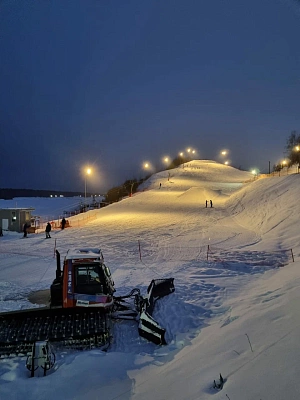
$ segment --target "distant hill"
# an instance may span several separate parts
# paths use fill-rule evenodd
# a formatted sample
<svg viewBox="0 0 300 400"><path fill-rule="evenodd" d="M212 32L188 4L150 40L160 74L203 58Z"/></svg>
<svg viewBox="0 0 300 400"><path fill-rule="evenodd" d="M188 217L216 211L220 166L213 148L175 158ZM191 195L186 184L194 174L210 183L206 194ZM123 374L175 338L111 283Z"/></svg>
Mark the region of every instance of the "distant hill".
<svg viewBox="0 0 300 400"><path fill-rule="evenodd" d="M73 197L74 196L82 196L85 194L81 192L56 191L50 190L45 190L23 189L18 189L6 188L4 189L0 189L0 199L9 200L7 199L12 199L18 197L50 197L50 195L55 196ZM89 195L90 197L90 194L86 194Z"/></svg>

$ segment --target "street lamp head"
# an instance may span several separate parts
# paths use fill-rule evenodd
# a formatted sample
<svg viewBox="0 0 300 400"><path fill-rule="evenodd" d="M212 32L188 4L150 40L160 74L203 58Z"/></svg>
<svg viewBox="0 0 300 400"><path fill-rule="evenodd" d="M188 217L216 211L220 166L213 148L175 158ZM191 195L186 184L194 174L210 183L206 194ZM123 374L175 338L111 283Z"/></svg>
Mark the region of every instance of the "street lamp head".
<svg viewBox="0 0 300 400"><path fill-rule="evenodd" d="M87 196L87 176L88 176L92 173L92 169L89 167L88 166L85 170L85 176L84 174L85 182L85 200Z"/></svg>

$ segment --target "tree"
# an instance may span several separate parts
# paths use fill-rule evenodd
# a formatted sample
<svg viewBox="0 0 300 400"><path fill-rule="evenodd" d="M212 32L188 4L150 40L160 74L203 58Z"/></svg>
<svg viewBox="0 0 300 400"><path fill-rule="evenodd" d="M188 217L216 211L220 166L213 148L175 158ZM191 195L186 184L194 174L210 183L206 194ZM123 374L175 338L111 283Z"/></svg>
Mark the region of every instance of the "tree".
<svg viewBox="0 0 300 400"><path fill-rule="evenodd" d="M136 178L131 180L126 180L123 185L123 186L126 191L128 195L131 195L136 192L137 188L139 184Z"/></svg>
<svg viewBox="0 0 300 400"><path fill-rule="evenodd" d="M109 203L116 202L123 198L128 196L136 192L138 187L144 180L148 179L149 176L145 178L138 181L137 180L137 179L126 180L122 185L114 187L108 190L106 194L105 195L105 202Z"/></svg>
<svg viewBox="0 0 300 400"><path fill-rule="evenodd" d="M299 136L295 130L291 132L291 133L287 140L286 148L288 155L289 160L290 160L289 164L292 165L296 164L300 164L300 134Z"/></svg>
<svg viewBox="0 0 300 400"><path fill-rule="evenodd" d="M170 164L166 169L172 169L178 167L178 166L187 162L191 161L191 159L190 157L178 156L174 158Z"/></svg>
<svg viewBox="0 0 300 400"><path fill-rule="evenodd" d="M273 171L276 172L280 172L282 169L282 164L275 164L277 165L273 165Z"/></svg>
<svg viewBox="0 0 300 400"><path fill-rule="evenodd" d="M105 202L109 203L118 201L122 196L120 193L121 188L119 187L114 187L110 189L109 189L105 196Z"/></svg>

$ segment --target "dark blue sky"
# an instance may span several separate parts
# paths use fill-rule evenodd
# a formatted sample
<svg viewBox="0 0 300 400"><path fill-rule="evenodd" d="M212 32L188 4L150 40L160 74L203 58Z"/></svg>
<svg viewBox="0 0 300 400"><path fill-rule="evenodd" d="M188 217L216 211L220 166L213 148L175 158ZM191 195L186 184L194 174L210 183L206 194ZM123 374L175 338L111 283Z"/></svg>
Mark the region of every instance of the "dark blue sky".
<svg viewBox="0 0 300 400"><path fill-rule="evenodd" d="M126 180L143 176L142 163L146 160L161 168L161 156L168 155L172 158L189 146L198 150L197 158L220 160L219 153L223 148L229 149L231 165L245 169L256 167L267 173L269 160L273 166L283 157L286 140L292 130L300 130L300 2L291 0L254 0L250 1L230 0L125 0L51 0L47 1L1 0L0 5L0 127L1 134L0 187L64 190L84 190L83 167L88 164L93 167L93 175L88 178L88 190L101 192Z"/></svg>

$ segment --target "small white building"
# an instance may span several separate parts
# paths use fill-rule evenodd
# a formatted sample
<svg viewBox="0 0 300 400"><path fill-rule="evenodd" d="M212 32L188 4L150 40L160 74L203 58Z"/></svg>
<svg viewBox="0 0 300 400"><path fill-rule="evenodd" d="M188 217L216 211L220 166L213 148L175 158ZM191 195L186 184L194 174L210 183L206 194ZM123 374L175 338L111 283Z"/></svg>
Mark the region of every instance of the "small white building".
<svg viewBox="0 0 300 400"><path fill-rule="evenodd" d="M34 223L32 227L32 223L33 219L31 212L35 209L33 208L6 208L4 209L0 209L0 227L4 230L19 232L22 232L24 223L27 223L32 229L33 233L35 230ZM30 232L30 227L28 231Z"/></svg>

